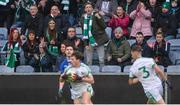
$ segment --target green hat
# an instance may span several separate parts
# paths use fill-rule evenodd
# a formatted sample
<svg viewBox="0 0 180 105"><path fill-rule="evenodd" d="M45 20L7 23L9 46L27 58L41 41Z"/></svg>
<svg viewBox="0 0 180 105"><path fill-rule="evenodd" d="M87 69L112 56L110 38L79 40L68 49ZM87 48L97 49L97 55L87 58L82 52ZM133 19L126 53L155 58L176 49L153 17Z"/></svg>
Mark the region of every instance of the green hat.
<svg viewBox="0 0 180 105"><path fill-rule="evenodd" d="M169 10L170 8L170 3L169 2L165 2L162 4L162 8L165 8Z"/></svg>

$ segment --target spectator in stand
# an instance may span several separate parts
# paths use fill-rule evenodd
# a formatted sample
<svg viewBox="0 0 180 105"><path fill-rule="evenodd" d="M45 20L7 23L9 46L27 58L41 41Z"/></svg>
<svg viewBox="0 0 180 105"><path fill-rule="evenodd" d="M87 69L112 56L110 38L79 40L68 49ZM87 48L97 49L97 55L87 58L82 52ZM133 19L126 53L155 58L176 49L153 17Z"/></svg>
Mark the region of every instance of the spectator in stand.
<svg viewBox="0 0 180 105"><path fill-rule="evenodd" d="M65 58L66 60L66 54L65 53L66 49L66 45L69 44L65 41L63 41L60 45L60 52L58 53L60 53L58 57L57 58L56 63L55 67L56 65L55 71L58 71L56 72L60 71L59 65L64 61Z"/></svg>
<svg viewBox="0 0 180 105"><path fill-rule="evenodd" d="M131 12L135 10L138 4L138 0L118 0L121 1L117 3L120 5L121 5L125 6L125 10L126 14L130 15Z"/></svg>
<svg viewBox="0 0 180 105"><path fill-rule="evenodd" d="M9 33L10 28L14 21L15 11L16 9L15 0L8 0L10 2L6 3L7 1L7 0L3 1L5 0L1 1L0 4L0 14L1 12L0 21L0 27L5 27L5 23L8 30ZM3 2L4 1L4 4Z"/></svg>
<svg viewBox="0 0 180 105"><path fill-rule="evenodd" d="M71 44L74 45L75 49L81 52L82 53L84 53L84 44L81 38L78 38L76 35L76 31L75 27L69 27L68 30L67 35L67 39L65 40L66 42Z"/></svg>
<svg viewBox="0 0 180 105"><path fill-rule="evenodd" d="M126 14L129 16L131 12L135 10L138 4L138 0L120 0L120 2L118 2L118 4L124 6L125 10L124 8ZM130 27L132 27L133 21L133 19L130 19L129 26Z"/></svg>
<svg viewBox="0 0 180 105"><path fill-rule="evenodd" d="M166 42L165 40L162 32L158 32L157 34L156 32L156 41L153 46L153 57L156 63L160 65L163 65L164 67L168 67L167 66L172 64L172 63L169 58L170 43Z"/></svg>
<svg viewBox="0 0 180 105"><path fill-rule="evenodd" d="M146 2L145 2L141 0L140 0L138 5L137 6L136 10L134 10L134 11L130 13L130 18L133 19L134 19L133 25L132 27L130 36L133 38L137 37L136 36L137 31L138 32L142 32L145 37L145 40L149 39L153 34L152 33L151 20L151 16L152 16L150 11L149 8L147 8Z"/></svg>
<svg viewBox="0 0 180 105"><path fill-rule="evenodd" d="M78 14L77 16L78 6L78 2L79 4L80 0L60 0L61 6L62 7L61 10L63 10L62 13L68 15L69 21L69 22L71 25L72 26L76 24L77 24L77 18Z"/></svg>
<svg viewBox="0 0 180 105"><path fill-rule="evenodd" d="M180 1L176 0L172 0L171 3L171 11L172 15L175 15L176 17L176 19L178 23L178 27L180 27Z"/></svg>
<svg viewBox="0 0 180 105"><path fill-rule="evenodd" d="M84 7L85 7L85 14L82 16L81 20L81 24L83 28L83 38L85 45L85 52L87 59L86 57L87 62L85 62L89 65L92 65L92 61L94 48L96 48L98 53L99 61L100 66L104 65L104 59L105 55L104 48L104 44L108 42L109 40L109 39L105 31L106 25L102 17L99 13L92 11L94 10L93 7L92 3L88 2L87 2Z"/></svg>
<svg viewBox="0 0 180 105"><path fill-rule="evenodd" d="M164 2L162 6L162 10L160 14L158 16L157 21L156 32L160 27L161 29L164 34L165 39L167 40L175 38L177 31L176 33L177 29L176 31L177 25L177 21L175 16L171 14L170 9L170 3L168 2Z"/></svg>
<svg viewBox="0 0 180 105"><path fill-rule="evenodd" d="M99 13L103 18L106 23L108 23L108 22L111 18L113 15L113 14L115 11L118 5L117 0L97 0L95 7L95 10L96 8L99 12Z"/></svg>
<svg viewBox="0 0 180 105"><path fill-rule="evenodd" d="M123 31L124 35L124 37L125 35L128 40L129 36L128 28L129 22L129 17L125 12L123 7L122 6L118 6L116 10L116 12L113 16L111 20L109 21L108 25L110 28L111 26L113 30L118 27L121 27Z"/></svg>
<svg viewBox="0 0 180 105"><path fill-rule="evenodd" d="M155 35L155 25L157 22L156 23L158 15L159 14L161 9L159 5L157 4L157 0L148 0L149 9L152 15L151 18L151 25L153 29L153 35Z"/></svg>
<svg viewBox="0 0 180 105"><path fill-rule="evenodd" d="M115 38L110 41L107 48L108 50L107 59L108 63L106 64L116 65L120 65L123 69L124 67L124 66L130 63L130 48L131 50L129 42L127 41L125 36L123 36L123 30L119 27L118 27L114 30L115 36Z"/></svg>
<svg viewBox="0 0 180 105"><path fill-rule="evenodd" d="M30 29L28 36L27 41L24 43L22 48L23 48L25 60L25 64L27 65L31 65L33 68L34 66L35 72L39 72L39 46L37 41L35 37L35 32L31 30Z"/></svg>
<svg viewBox="0 0 180 105"><path fill-rule="evenodd" d="M65 72L64 71L66 68L67 67L70 65L70 58L74 51L74 46L70 44L67 44L66 46L65 55L66 57L60 65L59 63L59 69L61 74Z"/></svg>
<svg viewBox="0 0 180 105"><path fill-rule="evenodd" d="M137 32L136 35L136 42L130 47L136 46L134 45L138 45L141 46L142 50L142 57L152 57L152 50L144 39L144 36L142 32Z"/></svg>
<svg viewBox="0 0 180 105"><path fill-rule="evenodd" d="M53 72L52 61L51 57L50 56L47 52L47 50L45 46L41 44L39 45L40 59L39 63L40 62L39 64L40 68L40 72Z"/></svg>
<svg viewBox="0 0 180 105"><path fill-rule="evenodd" d="M29 15L27 15L23 26L22 25L21 33L23 38L26 33L26 30L30 31L28 30L32 30L34 31L36 36L35 37L37 40L38 41L41 36L42 38L43 24L43 17L42 15L38 13L38 9L36 5L31 5L29 13L31 14Z"/></svg>
<svg viewBox="0 0 180 105"><path fill-rule="evenodd" d="M45 36L43 37L46 39L44 39L47 45L47 47L48 51L51 56L53 60L53 64L55 64L57 56L59 55L59 46L61 41L60 36L57 31L56 24L57 24L55 20L56 19L51 18L53 19L49 19L48 26L45 32Z"/></svg>
<svg viewBox="0 0 180 105"><path fill-rule="evenodd" d="M16 0L15 5L16 3L16 9L17 7L16 11L15 22L12 27L14 28L15 27L22 27L24 23L26 16L29 15L31 5L35 5L36 4L35 0Z"/></svg>
<svg viewBox="0 0 180 105"><path fill-rule="evenodd" d="M13 50L16 55L17 62L16 60L15 64L15 68L20 65L20 54L22 46L22 42L20 38L20 35L18 29L14 28L13 27L10 31L9 38L7 42L3 48L2 47L2 51L7 51L8 55L9 53L9 52L12 48Z"/></svg>
<svg viewBox="0 0 180 105"><path fill-rule="evenodd" d="M39 13L41 13L45 18L48 14L49 15L52 5L56 3L52 0L38 0L37 5L38 3L38 9Z"/></svg>
<svg viewBox="0 0 180 105"><path fill-rule="evenodd" d="M58 6L59 5L54 5L51 7L51 11L49 15L45 17L44 25L44 29L47 29L49 20L53 18L55 19L56 25L56 29L58 34L62 36L61 37L64 41L66 38L67 33L66 35L67 31L67 30L70 25L68 21L68 19L67 19L62 15Z"/></svg>

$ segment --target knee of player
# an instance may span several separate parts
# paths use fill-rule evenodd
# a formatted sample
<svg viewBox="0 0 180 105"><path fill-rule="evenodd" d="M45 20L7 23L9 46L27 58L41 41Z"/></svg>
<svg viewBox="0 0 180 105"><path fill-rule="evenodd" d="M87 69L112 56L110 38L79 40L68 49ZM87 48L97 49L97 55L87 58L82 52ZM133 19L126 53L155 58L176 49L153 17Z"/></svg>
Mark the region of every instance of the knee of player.
<svg viewBox="0 0 180 105"><path fill-rule="evenodd" d="M82 102L82 104L87 104L85 105L90 104L91 104L89 99L83 99Z"/></svg>

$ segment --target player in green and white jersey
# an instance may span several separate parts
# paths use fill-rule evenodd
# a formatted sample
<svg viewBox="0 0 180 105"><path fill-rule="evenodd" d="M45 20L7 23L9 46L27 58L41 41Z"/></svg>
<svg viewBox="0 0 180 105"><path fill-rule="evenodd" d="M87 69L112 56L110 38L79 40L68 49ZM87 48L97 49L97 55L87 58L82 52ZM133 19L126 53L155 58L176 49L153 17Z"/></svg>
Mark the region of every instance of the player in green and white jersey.
<svg viewBox="0 0 180 105"><path fill-rule="evenodd" d="M70 92L71 90L71 97L73 100L75 105L76 104L92 104L91 97L93 94L93 89L91 84L95 83L94 82L94 79L92 75L91 71L89 67L83 63L81 63L81 60L83 56L80 52L75 51L70 58L71 65L67 67L61 77L61 81L66 81L70 82L71 87Z"/></svg>
<svg viewBox="0 0 180 105"><path fill-rule="evenodd" d="M141 54L142 50L140 46L136 45L132 47L131 52L132 57L135 61L131 67L130 69L129 78L129 83L130 85L135 84L139 82L141 83L144 89L144 91L148 99L147 105L148 104L154 103L157 104L165 104L165 103L162 97L163 93L163 89L161 79L163 80L163 81L167 81L167 78L164 73L158 66L154 61L152 58L145 58L141 56ZM159 75L161 78L160 80Z"/></svg>

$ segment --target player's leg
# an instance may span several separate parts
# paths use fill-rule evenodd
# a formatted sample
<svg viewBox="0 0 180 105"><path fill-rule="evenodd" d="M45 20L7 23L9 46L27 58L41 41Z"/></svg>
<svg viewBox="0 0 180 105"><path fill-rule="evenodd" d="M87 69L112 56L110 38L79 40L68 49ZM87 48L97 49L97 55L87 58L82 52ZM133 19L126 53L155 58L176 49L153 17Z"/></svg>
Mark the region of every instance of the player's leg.
<svg viewBox="0 0 180 105"><path fill-rule="evenodd" d="M91 94L88 92L86 91L82 93L82 104L92 104L91 98Z"/></svg>
<svg viewBox="0 0 180 105"><path fill-rule="evenodd" d="M157 100L157 104L165 105L165 103L162 97L158 102Z"/></svg>
<svg viewBox="0 0 180 105"><path fill-rule="evenodd" d="M73 100L74 104L74 105L78 105L81 104L81 100L79 99L75 99Z"/></svg>
<svg viewBox="0 0 180 105"><path fill-rule="evenodd" d="M165 105L165 103L163 99L158 100L160 101L154 102L150 100L152 99L148 99L147 104L149 105L156 104L160 104Z"/></svg>
<svg viewBox="0 0 180 105"><path fill-rule="evenodd" d="M162 96L163 96L163 88L161 84L157 89L158 89L160 95L159 98L161 95L161 99L160 97L158 102L157 100L157 104L165 104L165 102Z"/></svg>
<svg viewBox="0 0 180 105"><path fill-rule="evenodd" d="M146 93L147 98L148 96L148 100L147 104L165 104L164 100L163 99L159 90L161 89L156 88L151 90L147 92Z"/></svg>

